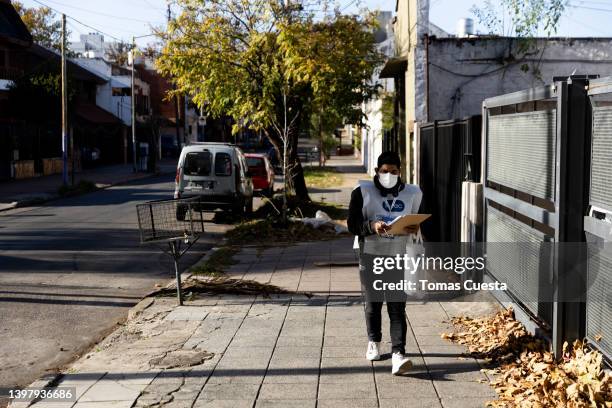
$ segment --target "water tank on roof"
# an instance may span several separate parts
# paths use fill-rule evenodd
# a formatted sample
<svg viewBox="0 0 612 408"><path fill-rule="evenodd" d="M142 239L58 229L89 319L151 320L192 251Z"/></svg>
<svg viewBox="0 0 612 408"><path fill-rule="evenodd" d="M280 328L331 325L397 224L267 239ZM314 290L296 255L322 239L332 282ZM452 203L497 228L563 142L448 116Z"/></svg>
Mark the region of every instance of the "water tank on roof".
<svg viewBox="0 0 612 408"><path fill-rule="evenodd" d="M468 37L474 34L474 23L473 19L469 18L462 18L458 20L456 28L457 33L457 37L461 38Z"/></svg>

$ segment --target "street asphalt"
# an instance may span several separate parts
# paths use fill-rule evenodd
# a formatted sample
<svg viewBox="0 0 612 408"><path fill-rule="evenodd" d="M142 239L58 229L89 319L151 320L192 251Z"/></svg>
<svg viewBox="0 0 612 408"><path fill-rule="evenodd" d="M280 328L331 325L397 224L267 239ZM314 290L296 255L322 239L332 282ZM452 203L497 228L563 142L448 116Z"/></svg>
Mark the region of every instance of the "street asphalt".
<svg viewBox="0 0 612 408"><path fill-rule="evenodd" d="M28 385L42 375L53 372L81 355L109 332L126 317L128 309L154 289L156 284L164 284L175 275L171 258L158 247L140 245L135 204L150 200L171 198L173 190L172 176L167 175L140 180L81 196L53 201L39 207L18 209L0 213L0 388ZM209 224L209 232L181 259L184 269L197 261L220 237L228 226Z"/></svg>

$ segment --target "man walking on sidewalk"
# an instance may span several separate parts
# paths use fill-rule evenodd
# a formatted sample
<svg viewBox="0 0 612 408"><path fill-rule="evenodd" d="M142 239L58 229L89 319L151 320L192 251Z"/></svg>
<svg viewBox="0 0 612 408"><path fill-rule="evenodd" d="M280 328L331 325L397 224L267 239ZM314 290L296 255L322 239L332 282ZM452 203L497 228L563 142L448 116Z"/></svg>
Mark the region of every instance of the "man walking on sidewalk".
<svg viewBox="0 0 612 408"><path fill-rule="evenodd" d="M365 267L363 261L364 247L367 243L374 243L381 244L381 239L390 227L387 223L399 216L418 213L422 197L422 192L418 186L404 184L400 177L400 159L397 153L391 152L383 152L378 158L375 178L373 180L361 181L352 193L349 207L348 226L349 231L356 236L356 247L359 251L361 273L367 274L372 272L361 270ZM405 297L403 301L387 301L387 309L390 321L390 333L392 345L392 374L397 375L403 374L412 367L411 361L405 357L405 347L407 326L405 311ZM381 319L382 301L378 302L366 301L365 312L367 331L369 341L366 354L366 358L371 361L380 359L381 325ZM408 244L407 237L397 236L393 246L397 247L398 240ZM414 233L417 229L409 228L406 233Z"/></svg>

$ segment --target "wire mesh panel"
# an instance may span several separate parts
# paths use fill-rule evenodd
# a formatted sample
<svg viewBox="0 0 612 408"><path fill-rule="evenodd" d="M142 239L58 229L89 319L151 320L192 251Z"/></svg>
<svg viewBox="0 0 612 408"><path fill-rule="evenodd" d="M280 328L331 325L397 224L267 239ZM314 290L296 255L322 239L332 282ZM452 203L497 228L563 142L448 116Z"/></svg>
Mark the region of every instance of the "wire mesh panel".
<svg viewBox="0 0 612 408"><path fill-rule="evenodd" d="M146 203L137 205L137 210L140 233L142 243L162 241L169 241L181 239L193 238L198 236L204 232L204 222L203 215L197 199L178 199L176 200L169 200L153 201Z"/></svg>
<svg viewBox="0 0 612 408"><path fill-rule="evenodd" d="M612 356L612 262L612 254L610 250L610 244L602 244L599 246L592 244L589 246L588 269L588 286L586 308L586 335L590 339L602 349L608 356Z"/></svg>
<svg viewBox="0 0 612 408"><path fill-rule="evenodd" d="M488 179L499 184L545 199L553 200L555 183L556 129L556 110L490 116L489 121L489 127L487 151L488 157Z"/></svg>
<svg viewBox="0 0 612 408"><path fill-rule="evenodd" d="M591 200L592 204L601 206L612 211L612 185L611 181L612 173L612 107L609 106L593 108L592 164L591 177Z"/></svg>
<svg viewBox="0 0 612 408"><path fill-rule="evenodd" d="M549 302L551 298L552 275L550 254L544 249L550 239L540 232L530 228L488 205L487 210L487 225L486 232L488 245L487 250L487 268L494 277L501 282L506 282L511 290L511 294L537 317L550 324L552 316L552 306Z"/></svg>

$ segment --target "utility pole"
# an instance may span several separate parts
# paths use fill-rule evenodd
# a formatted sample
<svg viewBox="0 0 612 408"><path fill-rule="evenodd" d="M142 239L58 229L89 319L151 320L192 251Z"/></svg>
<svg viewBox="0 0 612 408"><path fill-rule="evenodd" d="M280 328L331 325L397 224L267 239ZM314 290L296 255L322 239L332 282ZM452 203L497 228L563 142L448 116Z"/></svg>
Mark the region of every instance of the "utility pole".
<svg viewBox="0 0 612 408"><path fill-rule="evenodd" d="M69 146L68 139L68 128L67 105L67 72L66 49L66 15L62 13L62 23L61 25L62 29L61 52L61 64L62 106L62 141L63 179L63 185L68 185L68 150Z"/></svg>
<svg viewBox="0 0 612 408"><path fill-rule="evenodd" d="M179 98L176 94L173 99L174 99L175 121L175 126L177 145L180 150L182 147L180 136L180 124L179 119L180 113L179 102ZM167 8L167 21L169 26L172 16L171 10L170 3L168 3ZM172 90L176 90L176 86L172 82Z"/></svg>
<svg viewBox="0 0 612 408"><path fill-rule="evenodd" d="M136 47L135 42L135 38L133 35L132 39L131 60L132 60L131 81L131 120L133 151L133 172L137 172L137 162L136 121L136 109L135 105L136 101L135 94L135 49Z"/></svg>

